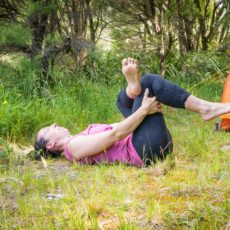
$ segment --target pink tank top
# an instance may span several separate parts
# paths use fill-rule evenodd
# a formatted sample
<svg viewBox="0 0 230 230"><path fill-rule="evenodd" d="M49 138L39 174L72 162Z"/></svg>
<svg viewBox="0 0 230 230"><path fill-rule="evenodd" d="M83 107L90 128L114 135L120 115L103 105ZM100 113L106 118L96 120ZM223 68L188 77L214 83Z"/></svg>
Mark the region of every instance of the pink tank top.
<svg viewBox="0 0 230 230"><path fill-rule="evenodd" d="M137 153L132 143L132 134L129 135L123 139L114 143L111 147L104 151L100 153L76 161L82 164L97 164L103 162L107 162L111 163L118 162L122 162L129 165L133 165L139 167L145 166L144 165L144 164ZM72 138L77 136L80 135L87 135L99 133L108 130L112 129L112 125L102 124L93 124L89 126L88 126L86 130L77 135L72 137ZM65 155L68 160L73 161L74 159L70 152L68 148L68 144L67 142L65 146L64 153Z"/></svg>

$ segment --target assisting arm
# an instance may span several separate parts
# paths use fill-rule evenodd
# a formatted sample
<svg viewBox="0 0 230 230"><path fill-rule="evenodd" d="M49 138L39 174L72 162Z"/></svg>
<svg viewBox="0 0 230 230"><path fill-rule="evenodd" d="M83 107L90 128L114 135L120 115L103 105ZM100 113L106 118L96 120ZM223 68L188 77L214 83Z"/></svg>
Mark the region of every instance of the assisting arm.
<svg viewBox="0 0 230 230"><path fill-rule="evenodd" d="M149 91L150 90L146 89L143 99L141 107L134 113L130 116L124 120L119 123L117 123L113 125L116 136L118 140L119 140L125 137L131 133L140 125L143 120L147 115L152 114L158 112L162 112L161 106L159 102L156 99L156 97L151 97L153 98L148 97Z"/></svg>
<svg viewBox="0 0 230 230"><path fill-rule="evenodd" d="M148 90L146 90L141 107L137 111L127 118L119 123L113 124L112 129L100 133L84 136L77 136L70 140L68 148L71 153L76 160L79 160L83 158L97 154L105 150L111 146L117 141L122 139L127 136L135 130L142 122L146 115L158 112L161 112L161 108L159 108L159 104L154 96L153 98L148 98Z"/></svg>

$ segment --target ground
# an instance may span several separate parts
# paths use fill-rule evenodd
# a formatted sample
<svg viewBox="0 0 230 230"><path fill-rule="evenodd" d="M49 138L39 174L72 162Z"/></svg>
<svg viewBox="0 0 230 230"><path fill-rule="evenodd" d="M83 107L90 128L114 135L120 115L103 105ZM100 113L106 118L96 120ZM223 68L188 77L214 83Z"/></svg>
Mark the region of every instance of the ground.
<svg viewBox="0 0 230 230"><path fill-rule="evenodd" d="M33 161L25 157L25 151L14 151L9 148L13 155L8 159L1 159L0 182L0 229L7 229L134 229L230 229L230 212L229 207L230 189L229 176L230 150L224 146L230 145L228 132L213 132L213 125L215 121L203 122L198 115L183 111L165 108L165 112L168 125L174 140L174 153L163 162L159 162L147 168L140 169L119 164L115 165L85 166L70 163L64 159L55 159L40 161ZM7 147L2 145L2 150Z"/></svg>

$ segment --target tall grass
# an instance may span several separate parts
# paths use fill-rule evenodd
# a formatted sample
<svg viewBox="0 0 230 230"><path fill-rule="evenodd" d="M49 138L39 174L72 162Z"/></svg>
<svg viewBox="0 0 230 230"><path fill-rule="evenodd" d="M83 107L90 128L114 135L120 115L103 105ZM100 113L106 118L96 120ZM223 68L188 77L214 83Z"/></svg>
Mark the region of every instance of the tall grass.
<svg viewBox="0 0 230 230"><path fill-rule="evenodd" d="M53 87L46 86L42 90L42 94L38 93L37 84L39 69L38 65L21 56L4 57L0 63L0 137L0 229L162 229L224 229L229 227L229 152L220 151L222 146L230 143L228 133L213 133L213 123L203 123L198 115L183 111L164 107L166 121L174 139L174 153L163 162L158 162L148 168L138 169L120 164L114 165L86 166L71 164L62 160L46 160L46 164L29 160L21 154L16 154L8 142L15 142L19 144L30 144L38 130L44 126L56 122L70 129L73 133L81 131L90 123L111 123L119 121L121 117L116 107L115 100L119 89L125 87L125 81L119 68L121 57L110 54L98 54L92 57L86 69L78 70L56 66L51 72L55 83ZM199 96L218 101L220 97L226 72L222 69L227 66L228 62L224 57L201 53L202 54L189 54L181 59L169 59L167 77ZM157 72L156 58L136 52L135 57L139 57L143 64L143 72ZM50 193L64 195L59 199L47 199ZM219 77L212 78L217 72Z"/></svg>
<svg viewBox="0 0 230 230"><path fill-rule="evenodd" d="M222 54L222 56L212 52L205 52L203 53L190 53L182 58L178 59L173 59L173 62L168 64L167 73L170 79L174 82L184 87L190 92L204 98L208 100L220 100L220 96L222 91L227 72L230 70L230 65L228 60L226 56Z"/></svg>
<svg viewBox="0 0 230 230"><path fill-rule="evenodd" d="M56 122L71 129L74 127L76 129L81 129L89 123L102 122L112 122L116 116L117 112L115 104L116 94L118 86L114 86L109 88L99 84L80 80L77 85L68 86L68 89L64 88L54 88L53 91L49 92L49 96L41 98L21 99L7 94L2 100L2 108L0 111L0 124L1 128L0 131L2 136L14 142L23 142L23 139L27 141L36 130L53 122Z"/></svg>
<svg viewBox="0 0 230 230"><path fill-rule="evenodd" d="M117 55L111 53L103 54L96 52L90 56L89 62L84 70L69 68L72 70L65 69L59 70L63 67L56 66L51 72L55 85L51 89L48 85L42 89L42 97L40 96L37 84L39 76L39 65L35 61L31 61L22 56L15 56L5 57L1 59L0 71L1 75L0 88L0 101L1 105L0 114L0 133L2 137L14 142L21 142L28 141L40 127L47 125L53 122L57 122L74 130L72 131L80 130L88 124L94 122L114 122L120 118L115 105L116 95L120 89L125 87L125 81L122 76L120 64L121 58ZM170 59L168 63L168 68L166 78L177 83L192 93L205 99L219 101L226 73L228 63L224 57L207 53L199 53L197 54L190 54L180 59ZM142 69L142 73L149 72L157 72L156 62L153 56L149 56L138 53L124 55L129 56L133 55L143 63Z"/></svg>

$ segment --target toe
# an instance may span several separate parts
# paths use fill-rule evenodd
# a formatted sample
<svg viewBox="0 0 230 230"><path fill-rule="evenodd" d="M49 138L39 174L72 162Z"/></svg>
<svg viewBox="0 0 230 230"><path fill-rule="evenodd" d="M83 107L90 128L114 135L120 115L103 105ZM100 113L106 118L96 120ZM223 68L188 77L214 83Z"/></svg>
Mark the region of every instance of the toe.
<svg viewBox="0 0 230 230"><path fill-rule="evenodd" d="M126 58L125 57L122 61L122 65L127 65L128 63L128 59Z"/></svg>
<svg viewBox="0 0 230 230"><path fill-rule="evenodd" d="M138 62L135 58L134 60L134 64L137 66L138 66Z"/></svg>
<svg viewBox="0 0 230 230"><path fill-rule="evenodd" d="M131 64L131 59L132 58L128 57L128 64Z"/></svg>

